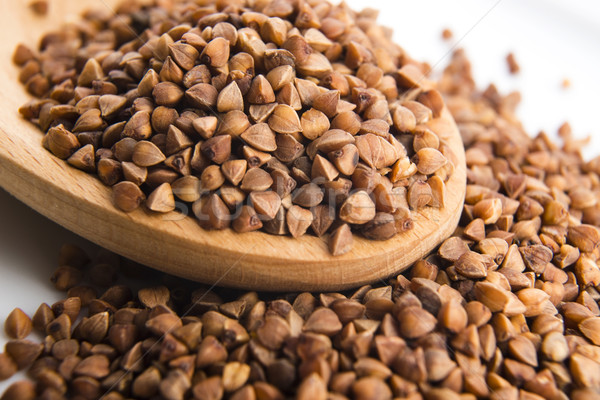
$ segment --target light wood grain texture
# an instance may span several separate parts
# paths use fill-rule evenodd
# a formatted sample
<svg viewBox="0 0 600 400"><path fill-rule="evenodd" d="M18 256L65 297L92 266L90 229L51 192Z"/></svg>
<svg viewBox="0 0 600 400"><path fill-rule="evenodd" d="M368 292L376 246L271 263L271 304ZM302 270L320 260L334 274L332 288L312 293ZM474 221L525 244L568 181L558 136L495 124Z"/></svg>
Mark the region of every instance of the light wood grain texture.
<svg viewBox="0 0 600 400"><path fill-rule="evenodd" d="M454 231L462 210L466 175L463 146L455 125L446 109L440 122L442 135L457 156L456 171L448 183L446 207L441 210L429 208L415 214L415 229L383 242L370 241L355 236L353 252L340 257L329 255L326 240L307 235L299 239L279 237L257 232L240 235L230 230L207 232L200 228L194 218L175 213L159 215L141 209L128 215L116 210L110 202L110 190L93 177L68 166L41 147L42 135L38 129L20 118L16 109L29 98L17 79L17 69L10 61L14 47L19 41L34 44L42 33L58 27L58 21L74 20L81 10L89 6L108 7L115 1L95 0L54 0L50 2L51 14L44 18L34 15L26 7L26 2L2 0L0 60L0 185L19 199L44 215L80 235L104 247L151 267L204 283L249 289L277 291L302 290L338 290L376 281L400 272L431 250Z"/></svg>

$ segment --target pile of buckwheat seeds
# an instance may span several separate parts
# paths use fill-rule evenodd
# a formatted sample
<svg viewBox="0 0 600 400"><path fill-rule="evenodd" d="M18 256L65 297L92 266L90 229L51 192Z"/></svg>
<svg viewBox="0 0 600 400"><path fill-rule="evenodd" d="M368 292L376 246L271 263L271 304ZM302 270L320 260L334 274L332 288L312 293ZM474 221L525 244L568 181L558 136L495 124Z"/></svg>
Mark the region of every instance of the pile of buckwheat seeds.
<svg viewBox="0 0 600 400"><path fill-rule="evenodd" d="M114 15L105 11L87 12L82 21L42 37L38 51L21 44L16 50L13 61L21 67L20 79L30 93L38 98L20 108L21 115L39 126L44 133L43 146L74 167L95 175L112 190L114 206L127 213L143 205L154 214L177 210L177 200L187 204L205 230L233 228L236 232L262 231L299 238L308 231L319 237L329 233L331 251L335 256L350 251L352 231L374 240L384 240L412 228L411 212L427 207L443 208L446 182L454 171L454 158L444 140L439 139L435 123L445 106L439 91L429 88L428 67L411 59L391 39L391 30L376 25L376 11L353 12L345 5L334 6L323 0L299 2L280 0L272 1L163 1L160 6L132 1L121 4Z"/></svg>
<svg viewBox="0 0 600 400"><path fill-rule="evenodd" d="M543 132L534 137L527 136L515 114L520 94L501 95L492 84L484 91L477 90L466 55L458 50L437 85L459 127L465 145L468 170L467 194L459 228L434 252L385 284L369 285L344 293L257 293L205 287L145 269L104 250L92 259L77 246L65 245L60 251L58 267L51 279L56 288L67 292L67 298L52 305L42 304L31 318L17 308L6 318L5 331L11 338L0 357L0 379L7 379L19 370L26 370L29 379L13 383L0 399L200 399L269 400L295 398L304 400L455 399L600 399L600 228L600 156L586 163L579 152L586 140L575 140L567 123L558 130L564 144L556 144ZM137 290L118 282L119 275L154 285ZM26 339L32 330L43 336L42 340Z"/></svg>
<svg viewBox="0 0 600 400"><path fill-rule="evenodd" d="M67 291L67 298L52 305L42 304L31 319L18 308L6 320L5 331L13 338L0 356L0 377L4 379L25 368L30 379L11 384L1 399L217 399L405 399L600 399L600 270L598 266L600 235L600 157L584 163L579 153L582 143L573 139L568 125L561 126L562 146L552 143L544 133L528 138L514 114L519 94L500 95L492 85L482 92L476 90L465 55L459 50L443 74L439 85L459 125L467 149L468 191L461 222L455 233L433 253L384 285L369 285L344 293L302 293L274 294L213 289L148 271L103 250L92 261L79 247L63 246L52 281L59 290ZM134 291L130 286L115 284L119 274L158 285ZM32 329L44 336L42 342L24 339Z"/></svg>

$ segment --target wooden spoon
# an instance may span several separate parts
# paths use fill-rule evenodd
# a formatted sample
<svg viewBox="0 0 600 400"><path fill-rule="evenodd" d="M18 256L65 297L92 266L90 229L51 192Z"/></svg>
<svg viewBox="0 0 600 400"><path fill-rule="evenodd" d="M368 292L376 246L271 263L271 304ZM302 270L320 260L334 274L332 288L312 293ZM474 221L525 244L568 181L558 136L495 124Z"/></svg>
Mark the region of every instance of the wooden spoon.
<svg viewBox="0 0 600 400"><path fill-rule="evenodd" d="M50 2L51 13L45 17L35 16L22 1L5 2L1 18L0 70L0 186L42 214L78 234L112 251L151 267L176 275L204 283L255 290L284 291L312 291L339 290L372 282L397 274L428 253L453 232L461 215L466 185L466 171L463 145L457 129L447 109L434 122L437 130L456 156L456 168L446 187L446 206L442 209L428 208L414 213L414 229L386 241L371 241L355 236L353 250L344 256L332 257L328 250L326 240L308 234L299 239L275 236L260 232L238 234L232 231L206 231L200 228L193 216L185 217L175 212L161 216L141 208L129 214L118 211L111 203L110 190L96 178L71 167L42 148L40 130L21 118L16 110L29 99L18 79L18 70L10 61L18 41L35 46L42 33L57 29L62 21L75 20L82 10L92 5L109 7L114 1L55 0Z"/></svg>

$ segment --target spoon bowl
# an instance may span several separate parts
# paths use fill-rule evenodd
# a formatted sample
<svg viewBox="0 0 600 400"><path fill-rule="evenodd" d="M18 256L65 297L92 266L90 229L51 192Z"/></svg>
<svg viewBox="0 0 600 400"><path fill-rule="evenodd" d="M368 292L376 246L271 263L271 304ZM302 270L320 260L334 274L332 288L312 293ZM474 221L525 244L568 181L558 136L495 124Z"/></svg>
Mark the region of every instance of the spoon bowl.
<svg viewBox="0 0 600 400"><path fill-rule="evenodd" d="M56 158L41 146L42 134L37 127L22 119L16 110L30 98L18 80L18 69L11 63L12 53L19 41L34 47L42 33L58 28L63 21L75 20L82 10L99 2L88 0L57 0L50 3L50 15L43 17L34 15L24 2L4 2L0 30L4 39L0 42L0 79L2 86L0 93L0 186L37 211L59 224L101 246L145 265L179 276L204 283L245 289L275 291L315 291L340 290L376 281L399 273L427 254L455 230L462 211L466 185L466 172L464 150L460 135L448 110L444 109L441 116L431 122L432 127L455 155L455 171L446 184L445 208L428 208L413 212L414 228L385 241L371 241L355 235L352 252L336 257L330 255L326 240L308 234L296 239L257 232L238 234L231 230L209 231L201 229L189 208L166 214L157 214L142 208L127 214L116 209L111 202L110 189L94 177L71 167L65 162ZM110 7L115 1L103 2L100 6Z"/></svg>

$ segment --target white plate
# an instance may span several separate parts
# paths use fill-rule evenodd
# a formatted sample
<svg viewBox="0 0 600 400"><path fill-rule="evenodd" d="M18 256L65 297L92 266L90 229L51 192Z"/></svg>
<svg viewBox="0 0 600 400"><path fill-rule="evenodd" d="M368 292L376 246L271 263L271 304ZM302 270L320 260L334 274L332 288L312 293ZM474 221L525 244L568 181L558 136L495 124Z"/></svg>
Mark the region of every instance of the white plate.
<svg viewBox="0 0 600 400"><path fill-rule="evenodd" d="M518 112L528 132L534 134L541 130L553 135L564 121L570 122L577 137L593 134L592 143L586 150L586 157L600 155L600 130L598 122L600 83L600 43L597 39L600 35L600 3L591 1L533 0L525 2L514 0L403 1L377 0L346 0L353 9L368 7L380 9L380 22L395 29L395 38L414 58L427 61L439 71L448 62L453 45L466 48L478 83L482 88L492 81L504 92L520 90L524 98ZM58 249L63 242L76 242L94 250L93 246L41 216L0 190L0 321L15 307L21 307L29 316L33 314L41 302L53 303L63 297L52 288L49 278L55 267ZM511 50L521 66L521 73L515 76L509 75L505 55ZM454 39L448 43L441 39L441 32L446 26L454 32ZM568 90L562 89L561 84L566 77L573 84ZM0 394L14 379L0 383ZM0 334L0 346L7 340L3 330Z"/></svg>

